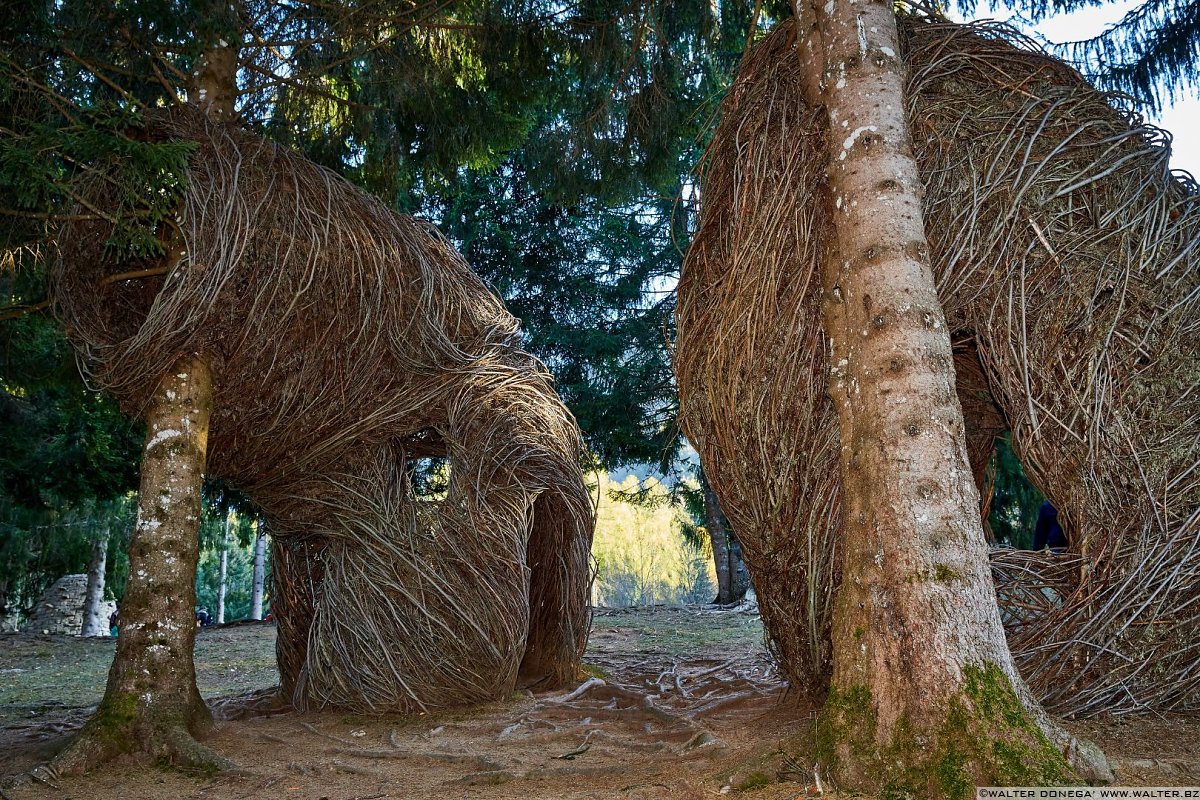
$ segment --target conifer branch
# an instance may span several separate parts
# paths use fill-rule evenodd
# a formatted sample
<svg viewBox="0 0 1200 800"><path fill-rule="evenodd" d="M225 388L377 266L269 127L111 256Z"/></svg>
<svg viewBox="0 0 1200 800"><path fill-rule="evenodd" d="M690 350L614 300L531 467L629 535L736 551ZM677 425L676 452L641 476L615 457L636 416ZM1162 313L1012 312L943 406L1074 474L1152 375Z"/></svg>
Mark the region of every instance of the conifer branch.
<svg viewBox="0 0 1200 800"><path fill-rule="evenodd" d="M30 306L16 306L0 309L0 321L5 321L19 318L42 311L51 305L51 300L46 300Z"/></svg>

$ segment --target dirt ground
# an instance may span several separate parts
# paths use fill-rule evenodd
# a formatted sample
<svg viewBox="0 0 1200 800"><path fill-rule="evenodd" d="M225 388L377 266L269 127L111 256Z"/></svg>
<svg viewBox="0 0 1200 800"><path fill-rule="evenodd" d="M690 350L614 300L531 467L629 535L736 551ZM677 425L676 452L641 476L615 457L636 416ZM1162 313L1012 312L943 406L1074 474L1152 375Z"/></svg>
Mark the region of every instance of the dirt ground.
<svg viewBox="0 0 1200 800"><path fill-rule="evenodd" d="M142 798L213 799L380 800L384 798L495 798L502 800L545 798L612 798L684 800L745 793L766 800L837 796L813 771L812 738L815 707L787 695L763 646L761 622L751 611L703 609L598 610L585 663L593 676L573 689L543 694L518 693L508 700L473 709L411 718L289 713L222 720L207 743L242 766L241 773L214 777L189 775L134 761L116 764L84 778L62 778L6 791L10 800L138 800ZM113 641L11 634L0 638L0 775L21 773L54 754L101 696ZM1120 785L1200 786L1200 716L1078 722L1072 727L1097 741L1113 760ZM216 699L269 688L276 683L273 627L255 624L204 629L198 637L196 655L200 689L221 717L245 711L245 701Z"/></svg>

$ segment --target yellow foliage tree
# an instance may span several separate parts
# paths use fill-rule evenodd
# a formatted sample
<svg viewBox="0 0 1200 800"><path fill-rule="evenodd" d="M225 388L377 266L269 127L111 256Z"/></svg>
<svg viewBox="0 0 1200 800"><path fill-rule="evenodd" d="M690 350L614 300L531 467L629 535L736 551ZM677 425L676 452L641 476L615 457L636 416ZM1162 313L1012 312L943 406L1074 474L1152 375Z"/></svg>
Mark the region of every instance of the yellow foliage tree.
<svg viewBox="0 0 1200 800"><path fill-rule="evenodd" d="M709 602L716 590L710 545L706 542L689 542L683 534L684 512L671 499L667 488L652 477L641 483L633 474L618 484L601 472L590 476L592 490L598 498L597 521L592 551L599 570L593 590L593 605L615 607ZM635 503L624 498L637 493L645 500Z"/></svg>

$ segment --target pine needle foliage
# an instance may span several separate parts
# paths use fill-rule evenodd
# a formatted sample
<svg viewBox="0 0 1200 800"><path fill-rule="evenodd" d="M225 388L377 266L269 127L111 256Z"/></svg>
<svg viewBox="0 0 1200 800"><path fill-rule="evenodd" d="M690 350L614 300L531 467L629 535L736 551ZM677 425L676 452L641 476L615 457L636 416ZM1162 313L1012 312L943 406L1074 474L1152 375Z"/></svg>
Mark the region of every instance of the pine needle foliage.
<svg viewBox="0 0 1200 800"><path fill-rule="evenodd" d="M1168 103L1195 89L1200 78L1200 5L1192 0L1143 0L1097 36L1053 47L1056 53L1075 63L1083 72L1103 87L1130 95L1143 102L1150 111L1159 111ZM1010 5L1036 24L1055 15L1108 5L1108 0L1014 0ZM976 6L973 1L960 4L969 12Z"/></svg>
<svg viewBox="0 0 1200 800"><path fill-rule="evenodd" d="M679 199L715 109L752 32L767 29L772 15L787 14L786 4L692 0L591 0L571 5L552 0L462 0L413 4L394 0L132 0L115 5L68 0L53 4L28 4L0 26L0 190L0 243L14 267L36 263L63 217L95 213L71 189L90 170L124 181L109 255L137 261L160 253L181 194L187 146L139 137L144 111L186 102L204 42L225 41L238 47L238 122L358 182L397 210L429 212L457 242L481 241L473 227L528 226L495 254L482 244L467 256L494 282L529 328L529 346L560 375L559 388L589 433L589 443L602 461L670 460L674 395L666 354L673 280L687 238L688 208ZM463 206L492 190L485 208L456 223L450 206ZM44 293L36 281L16 309L39 305Z"/></svg>
<svg viewBox="0 0 1200 800"><path fill-rule="evenodd" d="M36 267L50 233L46 223L60 217L85 215L118 221L108 245L116 256L135 258L162 254L162 238L159 229L178 202L182 188L179 181L191 147L177 143L151 143L138 136L143 110L164 103L164 89L146 76L155 76L155 65L137 48L125 47L124 33L138 23L139 4L97 4L69 0L54 4L20 4L0 20L0 196L6 198L0 211L0 238L5 264L13 268ZM123 180L113 186L120 191L112 209L92 209L72 189L83 174L105 175L114 162L122 165Z"/></svg>
<svg viewBox="0 0 1200 800"><path fill-rule="evenodd" d="M669 279L678 273L681 256L671 234L672 217L685 211L670 200L609 207L592 197L582 196L572 205L556 204L547 193L536 191L523 164L515 160L491 172L465 171L448 197L432 199L428 210L478 273L504 298L510 311L522 320L524 345L543 360L555 376L556 389L574 413L592 453L606 467L633 462L657 461L678 447L678 437L671 423L673 384L666 338L672 296Z"/></svg>

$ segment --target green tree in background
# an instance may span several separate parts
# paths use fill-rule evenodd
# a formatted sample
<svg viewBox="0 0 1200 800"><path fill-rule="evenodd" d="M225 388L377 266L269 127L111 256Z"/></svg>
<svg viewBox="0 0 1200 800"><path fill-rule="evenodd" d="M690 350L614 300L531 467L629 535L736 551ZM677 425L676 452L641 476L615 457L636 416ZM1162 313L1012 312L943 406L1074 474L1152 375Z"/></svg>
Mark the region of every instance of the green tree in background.
<svg viewBox="0 0 1200 800"><path fill-rule="evenodd" d="M674 455L679 439L673 425L673 379L666 342L673 276L679 272L680 252L671 234L675 214L684 212L671 198L612 207L590 197L580 197L573 205L559 205L533 187L526 170L515 163L490 172L464 171L448 199L433 198L429 211L477 272L489 282L523 324L524 345L543 360L554 375L556 388L578 420L590 450L606 468L633 462L655 462Z"/></svg>
<svg viewBox="0 0 1200 800"><path fill-rule="evenodd" d="M72 351L56 323L42 316L28 316L0 325L0 616L24 613L50 584L63 575L86 571L96 537L106 537L113 557L107 560L108 596L119 596L127 566L123 553L132 522L127 496L137 485L136 457L142 436L141 426L125 417L110 400L83 385ZM0 285L10 299L20 291L13 284L22 277L12 271L0 273Z"/></svg>
<svg viewBox="0 0 1200 800"><path fill-rule="evenodd" d="M686 516L682 508L674 502L668 489L652 477L640 483L632 474L618 485L602 473L591 476L596 483L599 502L593 551L597 564L597 578L593 590L593 603L613 607L707 603L715 591L712 573L712 558L705 539L685 535ZM640 502L630 502L629 496L640 495Z"/></svg>
<svg viewBox="0 0 1200 800"><path fill-rule="evenodd" d="M136 456L142 435L141 426L125 417L110 400L86 387L78 374L74 354L57 325L44 317L28 317L0 326L0 456L0 489L5 497L28 508L52 508L93 499L107 500L123 495L136 486Z"/></svg>
<svg viewBox="0 0 1200 800"><path fill-rule="evenodd" d="M1200 5L1192 0L1142 0L1097 36L1084 40L1066 43L1052 48L1060 55L1075 63L1088 76L1104 87L1131 95L1146 104L1151 111L1160 111L1165 104L1181 96L1200 79ZM1008 0L1005 4L1019 11L1034 25L1058 14L1109 5L1109 0ZM969 13L974 11L976 2L959 3Z"/></svg>
<svg viewBox="0 0 1200 800"><path fill-rule="evenodd" d="M330 78L339 87L319 103L293 104L290 92L261 116L263 129L343 173L402 209L420 212L436 221L523 322L527 347L546 362L599 463L607 467L636 462L671 463L679 447L668 350L674 282L687 241L690 206L683 198L713 110L763 10L748 2L591 0L571 8L530 6L518 14L503 4L476 7L449 30L392 41L344 70L338 49L309 48L304 58L340 65ZM379 81L373 74L402 73L404 81ZM416 64L422 48L430 48L420 69L396 66ZM487 86L485 98L471 91Z"/></svg>
<svg viewBox="0 0 1200 800"><path fill-rule="evenodd" d="M256 537L258 532L256 521L259 511L247 498L221 481L209 479L205 483L205 497L200 528L200 559L196 575L196 606L206 610L215 622L228 622L250 618L252 604ZM224 618L218 620L218 609L221 605L222 569L222 555L225 561L224 578Z"/></svg>
<svg viewBox="0 0 1200 800"><path fill-rule="evenodd" d="M990 469L994 471L993 491L988 521L994 543L1019 549L1031 549L1040 507L1045 497L1026 477L1024 470L1011 445L1011 434L1007 433L997 439Z"/></svg>
<svg viewBox="0 0 1200 800"><path fill-rule="evenodd" d="M221 553L224 546L227 559L225 606L225 621L229 622L251 618L256 530L251 516L235 511L233 515L232 536L228 542L223 541L225 529L225 513L208 506L202 524L202 551L196 578L196 606L205 609L216 619Z"/></svg>

